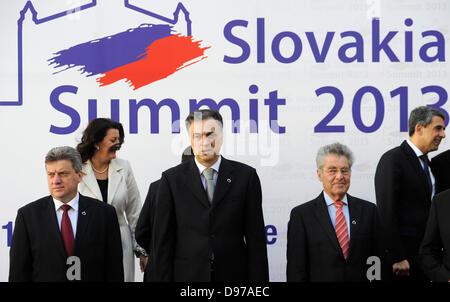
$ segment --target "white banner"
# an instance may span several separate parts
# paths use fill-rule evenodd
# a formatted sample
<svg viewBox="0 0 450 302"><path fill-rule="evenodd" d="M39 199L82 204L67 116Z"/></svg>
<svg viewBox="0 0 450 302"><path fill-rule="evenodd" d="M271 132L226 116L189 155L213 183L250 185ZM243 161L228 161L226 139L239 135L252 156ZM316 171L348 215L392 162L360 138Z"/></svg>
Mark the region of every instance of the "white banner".
<svg viewBox="0 0 450 302"><path fill-rule="evenodd" d="M1 0L0 5L2 46L0 50L0 127L2 135L2 162L0 218L0 281L7 281L9 265L9 245L17 208L48 194L43 157L51 147L65 145L76 146L89 120L96 117L109 117L121 122L125 130L125 143L117 156L130 161L143 200L150 183L158 179L163 171L179 163L182 151L190 142L183 122L190 111L204 105L219 109L225 120L223 154L227 158L243 162L256 168L261 179L271 281L285 281L286 234L290 211L295 206L315 198L323 189L316 176L315 155L319 147L337 141L349 146L356 156L349 194L375 202L374 171L381 155L407 138L407 117L413 108L424 104L447 111L450 66L446 63L449 55L450 3L445 0L416 1L388 0L305 1L293 0L275 1L263 0L193 1L97 0L35 1ZM449 147L445 139L438 150L431 157Z"/></svg>

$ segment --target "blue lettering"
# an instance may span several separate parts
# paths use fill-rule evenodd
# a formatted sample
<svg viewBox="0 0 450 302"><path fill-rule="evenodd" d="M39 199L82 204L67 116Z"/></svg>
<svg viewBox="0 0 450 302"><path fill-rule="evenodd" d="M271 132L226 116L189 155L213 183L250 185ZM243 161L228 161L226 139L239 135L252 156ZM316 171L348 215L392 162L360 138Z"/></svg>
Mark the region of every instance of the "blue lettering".
<svg viewBox="0 0 450 302"><path fill-rule="evenodd" d="M333 40L334 32L327 32L326 37L324 43L322 47L322 51L320 53L319 51L317 43L315 36L313 32L306 32L306 35L312 51L316 61L317 62L323 63L324 62L331 44L332 40Z"/></svg>
<svg viewBox="0 0 450 302"><path fill-rule="evenodd" d="M120 122L120 100L118 99L112 99L110 100L111 112L111 119L115 121ZM97 118L98 117L97 112L97 99L88 99L88 121L90 121Z"/></svg>
<svg viewBox="0 0 450 302"><path fill-rule="evenodd" d="M168 98L163 100L157 104L154 100L148 98L146 99L142 99L139 103L134 99L129 99L129 106L130 110L129 114L130 122L130 133L138 133L138 112L140 108L144 106L148 108L150 112L151 125L151 129L150 133L159 133L159 111L161 107L166 106L171 109L172 117L172 133L180 133L180 112L179 107L176 101L172 99Z"/></svg>
<svg viewBox="0 0 450 302"><path fill-rule="evenodd" d="M294 34L296 33L285 31L287 32L282 32L276 35L272 42L272 51L274 58L278 61L282 63L290 63L294 62L300 57L302 50L302 43L298 35ZM293 53L290 57L286 58L281 55L280 50L280 44L282 39L284 39L285 38L289 38L293 41L294 45L294 49Z"/></svg>
<svg viewBox="0 0 450 302"><path fill-rule="evenodd" d="M242 54L238 57L232 57L225 55L223 61L227 63L233 64L237 64L241 63L245 61L249 58L250 52L250 46L246 41L241 39L237 37L232 34L232 29L237 26L243 27L247 28L248 22L244 20L233 20L226 24L224 28L224 37L230 42L238 46L242 49Z"/></svg>
<svg viewBox="0 0 450 302"><path fill-rule="evenodd" d="M145 98L139 101L136 99L129 99L128 104L129 134L137 134L139 130L139 115L142 107L146 107L149 111L150 117L150 133L159 133L160 119L160 112L162 107L169 107L171 115L171 127L172 133L180 133L180 109L176 100L169 98L165 98L158 103L154 100L149 98ZM51 124L50 132L56 134L63 135L75 132L80 127L81 117L77 110L61 102L61 94L66 93L77 94L78 90L76 86L67 85L56 87L52 92L50 96L50 102L52 107L68 116L71 120L70 126L64 127L59 127ZM220 110L223 106L230 107L232 123L232 133L240 133L240 105L234 98L225 98L218 102L211 98L197 99L193 98L189 100L189 112L200 109L203 105L215 110ZM278 106L286 104L286 99L278 97L278 90L270 92L268 98L264 100L264 105L268 106L270 127L273 132L278 133L285 133L286 128L278 125ZM252 96L248 99L250 128L249 133L258 133L259 115L259 100L256 95L260 88L255 84L248 86L248 90ZM87 98L87 122L99 117L105 117L98 114L98 99L94 98ZM116 98L110 98L111 119L120 122L120 99ZM78 99L76 104L82 104Z"/></svg>
<svg viewBox="0 0 450 302"><path fill-rule="evenodd" d="M265 226L266 236L266 241L267 245L271 245L275 244L277 240L276 235L277 237L277 230L275 226L271 225L267 225ZM272 237L274 238L271 238Z"/></svg>
<svg viewBox="0 0 450 302"><path fill-rule="evenodd" d="M7 232L7 246L9 247L11 246L11 242L13 233L13 222L11 221L10 220L7 224L2 226L2 229L5 229Z"/></svg>
<svg viewBox="0 0 450 302"><path fill-rule="evenodd" d="M413 52L413 47L412 43L413 43L412 31L405 31L405 62L412 62L413 60L412 54ZM410 26L413 24L413 20L409 18L408 17L405 21L405 25L409 27Z"/></svg>
<svg viewBox="0 0 450 302"><path fill-rule="evenodd" d="M265 61L265 29L264 18L257 18L257 62L260 63L264 63Z"/></svg>
<svg viewBox="0 0 450 302"><path fill-rule="evenodd" d="M356 60L358 62L364 62L364 46L363 37L358 32L352 31L349 31L341 33L341 38L350 37L351 37L355 38L355 42L347 43L340 47L338 53L339 58L342 62L346 63L350 63ZM346 55L346 51L351 48L355 48L355 54L353 57L349 57Z"/></svg>
<svg viewBox="0 0 450 302"><path fill-rule="evenodd" d="M426 31L422 33L422 37L433 36L436 38L436 41L427 43L422 46L419 53L420 54L420 58L425 62L432 62L437 60L441 62L445 62L445 39L443 35L439 31L435 31L431 30L432 31ZM433 47L437 47L436 55L434 56L428 56L427 51L429 49Z"/></svg>
<svg viewBox="0 0 450 302"><path fill-rule="evenodd" d="M200 109L202 106L206 106L211 109L219 111L221 107L227 105L230 109L233 123L232 124L232 133L239 133L240 127L239 128L240 111L238 103L234 99L228 98L222 100L217 104L212 98L206 98L199 101L198 103L196 99L190 99L190 112Z"/></svg>
<svg viewBox="0 0 450 302"><path fill-rule="evenodd" d="M286 99L278 98L278 92L276 89L275 91L271 91L269 94L269 98L265 100L265 105L269 106L269 118L270 126L271 130L275 133L285 133L286 131L285 127L282 127L278 125L278 105L285 105L286 103Z"/></svg>
<svg viewBox="0 0 450 302"><path fill-rule="evenodd" d="M250 128L250 133L258 133L258 99L256 98L251 98L253 99L249 99L249 108ZM259 89L257 85L251 85L249 88L249 92L252 94L256 94L257 93Z"/></svg>
<svg viewBox="0 0 450 302"><path fill-rule="evenodd" d="M389 43L392 39L398 32L396 31L390 31L382 41L380 44L380 20L375 17L372 21L372 58L373 62L380 62L380 52L383 50L389 58L391 62L399 62L399 60L392 50L389 46Z"/></svg>
<svg viewBox="0 0 450 302"><path fill-rule="evenodd" d="M289 31L282 31L274 36L271 45L272 57L279 62L285 64L292 63L298 60L301 56L303 47L301 38L299 34ZM371 36L371 48L372 62L380 62L381 53L385 54L390 62L400 62L399 58L390 45L399 31L390 31L381 37L380 23L380 19L374 17L371 22L372 27ZM351 37L355 40L344 44L338 49L337 57L344 63L359 62L364 62L364 40L362 35L355 31L347 31L340 33L341 40L347 37ZM223 60L225 63L236 64L245 62L249 57L251 53L251 48L249 43L243 39L238 37L232 33L233 28L238 27L248 28L248 21L244 20L232 20L225 25L224 30L224 37L230 42L241 48L242 52L240 56L234 57L225 55ZM430 36L435 37L436 41L429 42L423 45L419 51L419 57L423 62L445 61L445 40L444 36L441 32L434 30L421 32L423 38ZM325 37L323 44L319 47L316 37L317 33L313 32L305 32L306 37L314 57L316 63L321 63L325 62L333 40L335 33L334 31L327 31ZM266 30L264 18L257 18L256 23L256 41L257 63L265 63L266 55L265 48L266 44L265 37ZM404 62L413 62L414 58L413 53L413 31L405 30L404 34L405 38L404 43ZM281 53L280 45L284 39L290 39L293 44L293 52L289 57ZM411 27L414 23L411 18L407 18L403 21L406 27ZM428 50L432 48L436 48L436 54L432 55L428 54ZM354 54L348 54L349 49L354 49Z"/></svg>
<svg viewBox="0 0 450 302"><path fill-rule="evenodd" d="M51 93L50 98L50 102L53 108L54 108L58 111L67 115L71 118L71 124L66 127L60 127L52 125L50 127L50 131L51 133L63 135L72 133L77 130L80 124L80 116L76 110L71 107L66 105L61 102L59 98L62 93L69 93L76 94L78 90L77 86L65 85L64 86L60 86L54 89Z"/></svg>

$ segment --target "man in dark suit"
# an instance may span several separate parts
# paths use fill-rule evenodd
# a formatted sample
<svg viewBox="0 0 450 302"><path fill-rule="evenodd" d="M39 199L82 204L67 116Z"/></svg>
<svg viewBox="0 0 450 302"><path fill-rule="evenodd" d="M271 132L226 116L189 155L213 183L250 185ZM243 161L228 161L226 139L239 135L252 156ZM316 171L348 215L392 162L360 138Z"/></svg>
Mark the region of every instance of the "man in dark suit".
<svg viewBox="0 0 450 302"><path fill-rule="evenodd" d="M190 113L186 120L186 125L190 133L191 145L196 158L163 172L157 196L154 230L154 270L152 274L155 281L269 281L265 229L262 208L262 200L260 182L255 169L239 162L228 160L219 154L222 143L222 118L217 110L199 110Z"/></svg>
<svg viewBox="0 0 450 302"><path fill-rule="evenodd" d="M154 223L155 207L155 201L160 181L160 179L151 183L149 187L147 195L139 216L135 231L135 235L136 241L140 246L144 248L147 255L144 259L144 263L140 262L141 269L144 273L143 280L145 282L149 282L151 281L150 277L151 275L150 271L151 267L150 263L147 261L153 261L152 252L153 251L152 244L152 232Z"/></svg>
<svg viewBox="0 0 450 302"><path fill-rule="evenodd" d="M450 190L447 190L437 195L436 195L432 202L424 237L420 247L420 260L423 270L428 278L434 282L450 282L450 219L449 221L450 213Z"/></svg>
<svg viewBox="0 0 450 302"><path fill-rule="evenodd" d="M151 274L150 270L152 265L148 264L148 260L153 261L152 253L152 233L154 221L155 203L157 192L159 186L160 180L156 180L150 184L146 198L140 213L138 221L135 230L135 237L138 244L145 249L147 256L144 261L140 263L141 269L144 273L143 282L149 282L152 280L150 278ZM181 159L181 163L182 163L193 158L192 148L189 146L183 151Z"/></svg>
<svg viewBox="0 0 450 302"><path fill-rule="evenodd" d="M434 175L436 179L436 193L442 192L450 188L450 150L447 150L432 158L431 163L431 168Z"/></svg>
<svg viewBox="0 0 450 302"><path fill-rule="evenodd" d="M291 212L290 220L288 226L287 251L287 282L317 282L368 281L367 272L368 268L367 261L371 256L377 256L377 216L375 204L346 194L350 186L351 169L354 159L352 152L349 148L339 143L335 143L320 148L317 155L317 175L323 186L323 192L315 199L295 207ZM379 279L379 271L373 276Z"/></svg>
<svg viewBox="0 0 450 302"><path fill-rule="evenodd" d="M89 281L123 281L122 247L119 227L116 213L113 207L94 199L83 196L78 193L78 185L82 177L82 166L81 157L75 149L70 147L57 147L52 149L47 153L45 161L49 191L51 195L40 199L23 207L18 210L10 251L10 261L9 282L34 281L40 282Z"/></svg>
<svg viewBox="0 0 450 302"><path fill-rule="evenodd" d="M409 119L409 140L404 141L400 146L386 152L381 158L376 169L375 180L375 186L377 205L382 226L384 243L386 253L384 262L388 264L388 268L394 273L388 275L395 280L412 281L425 281L426 278L419 266L418 259L419 246L423 238L424 233L432 198L436 191L435 186L436 180L429 167L428 152L437 150L441 141L445 136L445 116L438 110L423 106L415 109L411 112Z"/></svg>

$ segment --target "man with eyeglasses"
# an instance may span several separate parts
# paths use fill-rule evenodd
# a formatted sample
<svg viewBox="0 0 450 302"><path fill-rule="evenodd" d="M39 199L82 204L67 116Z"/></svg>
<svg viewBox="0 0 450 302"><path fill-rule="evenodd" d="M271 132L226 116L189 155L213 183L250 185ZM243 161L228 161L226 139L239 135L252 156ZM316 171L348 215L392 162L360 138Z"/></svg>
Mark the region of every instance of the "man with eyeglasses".
<svg viewBox="0 0 450 302"><path fill-rule="evenodd" d="M323 183L323 191L316 199L297 206L292 210L288 227L287 250L287 282L293 282L333 282L354 281L359 282L368 281L367 274L368 267L367 262L369 257L378 255L377 240L377 214L375 204L346 194L350 186L351 169L354 159L352 151L347 147L339 143L323 146L319 149L316 159L318 180Z"/></svg>

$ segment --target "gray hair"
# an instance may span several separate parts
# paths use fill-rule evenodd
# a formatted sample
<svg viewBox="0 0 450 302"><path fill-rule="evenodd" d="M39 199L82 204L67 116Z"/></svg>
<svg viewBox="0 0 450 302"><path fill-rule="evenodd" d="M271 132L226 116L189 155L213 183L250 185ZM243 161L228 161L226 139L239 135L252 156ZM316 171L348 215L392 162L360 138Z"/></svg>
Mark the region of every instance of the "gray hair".
<svg viewBox="0 0 450 302"><path fill-rule="evenodd" d="M435 116L439 116L440 117L445 121L445 116L441 111L434 108L429 107L425 106L421 106L416 108L410 113L409 121L408 119L409 134L410 138L415 132L415 128L417 124L424 126L422 127L427 127L432 122L432 118Z"/></svg>
<svg viewBox="0 0 450 302"><path fill-rule="evenodd" d="M321 170L323 167L325 163L325 159L328 155L333 154L340 156L345 156L347 159L349 163L349 168L351 168L354 162L354 156L352 151L346 146L340 143L337 142L332 144L326 145L320 148L317 153L316 160L317 169Z"/></svg>
<svg viewBox="0 0 450 302"><path fill-rule="evenodd" d="M45 164L61 160L70 160L74 169L76 173L80 172L82 169L82 162L80 153L74 148L69 146L64 146L60 147L55 147L50 150L47 154L45 158Z"/></svg>

